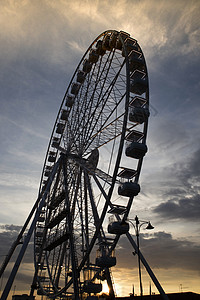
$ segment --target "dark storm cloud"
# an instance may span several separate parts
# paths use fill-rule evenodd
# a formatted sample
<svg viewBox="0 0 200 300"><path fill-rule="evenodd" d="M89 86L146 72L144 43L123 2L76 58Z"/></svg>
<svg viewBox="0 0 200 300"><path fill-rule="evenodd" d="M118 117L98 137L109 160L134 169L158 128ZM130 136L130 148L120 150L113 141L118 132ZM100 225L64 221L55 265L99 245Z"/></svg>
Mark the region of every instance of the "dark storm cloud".
<svg viewBox="0 0 200 300"><path fill-rule="evenodd" d="M188 168L189 166L189 171L191 171L191 175L196 178L198 179L200 176L200 149L198 150L194 153L194 154L192 159L190 160L189 164Z"/></svg>
<svg viewBox="0 0 200 300"><path fill-rule="evenodd" d="M31 241L29 246L28 246L17 274L14 283L16 288L16 292L17 290L21 290L22 291L26 289L29 290L33 279L34 270L33 257L33 242ZM0 225L0 265L2 264L6 255L8 255L8 252L14 241L16 240L19 233L22 227L21 226L13 225L9 225L5 224L7 225ZM17 257L22 246L22 244L19 244L16 248L3 274L2 280L3 284L4 285L9 277L12 269L12 264L16 262ZM27 236L25 232L24 237ZM22 240L23 242L23 237Z"/></svg>
<svg viewBox="0 0 200 300"><path fill-rule="evenodd" d="M13 243L17 238L20 231L22 227L20 226L15 225L11 224L13 225L0 225L0 231L1 229L0 236L0 242L1 240L0 247L0 257L1 263L3 262L4 258L8 253ZM33 263L33 245L31 241L30 244L28 247L23 260L24 263ZM16 258L21 246L21 245L22 244L18 245L10 261L10 262L14 262L16 259ZM26 236L26 233L25 233L23 238L22 239Z"/></svg>
<svg viewBox="0 0 200 300"><path fill-rule="evenodd" d="M172 219L182 219L199 222L200 214L200 196L198 195L197 195L192 198L187 198L176 200L170 200L157 206L154 210L154 212L165 218Z"/></svg>
<svg viewBox="0 0 200 300"><path fill-rule="evenodd" d="M22 227L21 226L13 225L14 224L9 225L5 224L6 225L0 225L0 230L2 230L8 233L8 234L10 233L15 235L16 233L20 231Z"/></svg>
<svg viewBox="0 0 200 300"><path fill-rule="evenodd" d="M1 225L0 228L1 232L0 233L0 242L1 240L0 247L0 256L1 262L3 261L5 256L7 255L10 248L12 244L16 239L18 235L21 228L21 226L11 225Z"/></svg>
<svg viewBox="0 0 200 300"><path fill-rule="evenodd" d="M200 194L199 196L200 189L200 185L199 181L200 175L200 150L197 150L188 161L181 164L176 164L170 171L171 178L174 178L175 183L180 186L177 188L171 188L166 179L166 187L164 190L163 196L169 199L155 207L153 211L163 217L169 219L183 219L198 222L200 214Z"/></svg>
<svg viewBox="0 0 200 300"><path fill-rule="evenodd" d="M186 270L191 270L198 271L200 267L200 263L199 256L200 246L186 240L174 239L171 234L163 232L158 232L153 234L140 234L140 248L142 253L149 264L152 268L171 269L176 268ZM118 248L116 252L119 258L117 260L117 267L129 268L130 269L137 267L137 256L133 256L132 252L134 251L129 242L126 236L121 236L119 243Z"/></svg>
<svg viewBox="0 0 200 300"><path fill-rule="evenodd" d="M33 268L32 271L32 273L29 274L28 272L31 271L31 269L29 270L26 269L28 268L23 268L23 270L19 270L16 276L14 283L16 287L16 290L22 290L22 291L26 288L30 290L31 284L33 279ZM11 270L6 270L3 275L4 275L4 281L6 284L6 280L9 278L10 272ZM27 285L29 286L26 286Z"/></svg>
<svg viewBox="0 0 200 300"><path fill-rule="evenodd" d="M177 168L173 171L175 171L175 175L179 178L182 183L186 185L186 187L191 188L191 193L194 187L195 186L199 186L200 170L200 149L199 149L194 152L193 152L188 160L184 162L180 165L177 164Z"/></svg>

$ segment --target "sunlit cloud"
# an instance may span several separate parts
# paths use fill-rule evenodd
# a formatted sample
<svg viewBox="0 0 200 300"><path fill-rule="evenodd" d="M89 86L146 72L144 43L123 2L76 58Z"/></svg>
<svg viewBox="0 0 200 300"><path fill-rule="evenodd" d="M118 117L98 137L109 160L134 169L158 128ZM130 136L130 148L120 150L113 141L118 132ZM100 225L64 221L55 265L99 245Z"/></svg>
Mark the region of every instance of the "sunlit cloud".
<svg viewBox="0 0 200 300"><path fill-rule="evenodd" d="M16 47L8 47L10 58L15 56L22 45L28 50L39 54L37 49L42 47L45 51L40 54L52 61L62 62L62 56L66 58L65 52L66 42L74 43L73 41L78 39L83 40L82 34L85 32L86 37L92 37L99 29L103 31L109 29L128 30L136 39L140 37L142 46L149 51L156 50L160 54L169 56L169 49L173 55L180 46L179 53L185 55L192 52L196 55L199 47L199 24L198 9L199 5L198 1L189 2L180 0L173 4L173 12L171 9L172 1L159 1L127 1L121 0L115 1L115 5L112 1L63 1L61 0L54 2L47 0L41 2L37 1L32 2L27 0L19 3L15 1L5 2L1 1L1 30L2 38ZM149 32L153 32L153 34L149 35Z"/></svg>
<svg viewBox="0 0 200 300"><path fill-rule="evenodd" d="M34 176L28 176L20 174L8 173L9 174L4 173L3 175L0 175L0 184L1 186L16 187L22 187L27 188L25 187L33 188L37 188L38 184L37 180L32 177Z"/></svg>

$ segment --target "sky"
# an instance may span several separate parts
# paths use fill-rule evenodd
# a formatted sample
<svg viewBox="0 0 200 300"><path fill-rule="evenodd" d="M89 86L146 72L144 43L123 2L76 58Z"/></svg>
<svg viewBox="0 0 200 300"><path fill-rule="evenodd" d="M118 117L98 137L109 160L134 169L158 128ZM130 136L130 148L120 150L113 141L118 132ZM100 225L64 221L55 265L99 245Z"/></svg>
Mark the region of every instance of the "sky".
<svg viewBox="0 0 200 300"><path fill-rule="evenodd" d="M82 56L94 39L102 32L109 29L122 30L127 32L138 41L144 53L148 69L150 84L150 116L147 142L149 151L145 158L140 179L141 193L136 199L130 218L138 215L141 220L150 220L155 228L150 234L141 228L140 239L142 252L166 292L192 291L200 294L200 257L200 185L199 181L200 169L200 151L199 122L200 108L199 102L200 86L200 1L173 0L100 0L39 0L0 0L0 138L1 142L0 183L0 260L2 261L10 246L27 217L37 197L41 173L48 143L58 110L73 73ZM134 284L135 292L139 293L137 258L132 255L132 250L126 238L122 235L117 250L118 262L113 271L116 281L116 288L118 296L130 294ZM32 249L30 245L12 289L19 293L29 289L32 277ZM142 268L144 292L148 294L150 278ZM0 283L1 290L5 283L11 267L10 265ZM152 284L152 291L157 292L156 288Z"/></svg>

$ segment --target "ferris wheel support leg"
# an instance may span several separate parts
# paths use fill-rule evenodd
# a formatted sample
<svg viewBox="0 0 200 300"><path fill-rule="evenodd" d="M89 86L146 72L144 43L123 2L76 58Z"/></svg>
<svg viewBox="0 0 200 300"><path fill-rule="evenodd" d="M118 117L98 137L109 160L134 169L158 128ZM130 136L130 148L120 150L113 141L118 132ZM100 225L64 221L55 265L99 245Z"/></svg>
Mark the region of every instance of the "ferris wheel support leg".
<svg viewBox="0 0 200 300"><path fill-rule="evenodd" d="M40 200L40 196L39 196L36 201L31 211L22 228L17 238L12 245L3 263L2 264L0 271L0 278L5 270L17 246L18 245L20 244L20 240L21 240L26 229L36 209L38 205Z"/></svg>
<svg viewBox="0 0 200 300"><path fill-rule="evenodd" d="M113 300L114 298L115 300L115 293L113 287L113 285L111 277L110 270L107 268L105 268L105 274L107 282L109 289L109 298Z"/></svg>
<svg viewBox="0 0 200 300"><path fill-rule="evenodd" d="M71 255L72 271L72 275L74 290L74 299L76 300L80 300L79 293L80 295L79 283L80 279L80 275L78 271L77 264L77 259L75 246L73 229L72 222L74 221L71 219L75 216L71 215L68 219L68 228L69 232L70 248ZM64 176L64 181L66 197L66 202L68 208L69 206L68 191L67 180L66 163L66 159L64 155L62 154L61 156L62 160ZM74 200L75 199L76 199L78 191L78 187L75 192ZM78 177L77 182L79 182L80 178L79 179Z"/></svg>
<svg viewBox="0 0 200 300"><path fill-rule="evenodd" d="M169 300L168 296L165 293L159 282L151 269L149 265L145 259L141 252L140 253L140 259L142 262L148 273L158 290L163 299L164 300ZM130 234L131 233L126 233L126 235L129 241L133 247L137 254L138 254L138 248L135 242Z"/></svg>
<svg viewBox="0 0 200 300"><path fill-rule="evenodd" d="M43 206L48 193L53 179L57 170L60 160L58 160L58 161L54 166L52 173L50 177L43 195L41 200L41 197L41 196L38 197L40 201L40 203L37 209L33 220L29 229L26 237L23 244L13 268L11 272L6 285L2 294L1 299L2 300L6 300L10 291L11 288L17 272L21 263L22 260L27 247L31 237L37 221L40 211L41 210Z"/></svg>

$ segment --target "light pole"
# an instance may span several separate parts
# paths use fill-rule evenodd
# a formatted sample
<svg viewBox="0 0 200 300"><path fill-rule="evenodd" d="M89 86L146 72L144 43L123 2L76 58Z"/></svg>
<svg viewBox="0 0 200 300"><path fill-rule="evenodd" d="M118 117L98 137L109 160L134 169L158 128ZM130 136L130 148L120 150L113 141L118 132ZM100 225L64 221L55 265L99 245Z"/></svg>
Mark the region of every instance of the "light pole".
<svg viewBox="0 0 200 300"><path fill-rule="evenodd" d="M141 226L145 225L143 224L148 224L146 228L146 229L150 230L155 228L151 225L150 221L143 221L139 220L137 215L136 214L135 221L135 225L129 218L129 221L133 226L134 227L137 241L137 246L138 262L139 275L140 289L140 295L142 299L143 293L142 281L141 274L141 267L140 252L139 235Z"/></svg>

